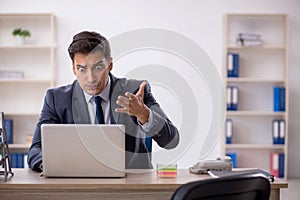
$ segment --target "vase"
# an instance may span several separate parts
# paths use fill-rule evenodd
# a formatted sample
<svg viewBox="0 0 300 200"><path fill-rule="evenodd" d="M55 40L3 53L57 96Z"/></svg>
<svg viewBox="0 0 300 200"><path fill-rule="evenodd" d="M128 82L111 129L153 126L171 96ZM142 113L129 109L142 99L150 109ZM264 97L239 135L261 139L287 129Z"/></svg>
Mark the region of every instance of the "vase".
<svg viewBox="0 0 300 200"><path fill-rule="evenodd" d="M15 36L17 46L18 45L24 45L25 41L25 37L21 36Z"/></svg>

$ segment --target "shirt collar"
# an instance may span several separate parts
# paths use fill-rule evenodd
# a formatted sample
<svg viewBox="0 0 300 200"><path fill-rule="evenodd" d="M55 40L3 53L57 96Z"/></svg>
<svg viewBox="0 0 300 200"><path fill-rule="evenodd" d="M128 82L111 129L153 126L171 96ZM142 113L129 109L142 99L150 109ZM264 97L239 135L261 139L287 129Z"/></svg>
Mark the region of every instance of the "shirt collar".
<svg viewBox="0 0 300 200"><path fill-rule="evenodd" d="M96 95L95 96L99 96L106 102L110 101L109 100L110 87L111 83L110 77L108 75L108 81L105 87L101 93ZM83 90L85 98L85 99L87 103L89 103L93 97L94 95L91 95L87 93L84 91Z"/></svg>

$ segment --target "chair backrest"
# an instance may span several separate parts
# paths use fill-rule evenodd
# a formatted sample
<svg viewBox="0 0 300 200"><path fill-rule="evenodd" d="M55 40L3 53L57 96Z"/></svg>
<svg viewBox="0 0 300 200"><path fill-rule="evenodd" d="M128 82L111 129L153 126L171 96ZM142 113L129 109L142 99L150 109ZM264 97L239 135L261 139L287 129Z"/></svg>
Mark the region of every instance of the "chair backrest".
<svg viewBox="0 0 300 200"><path fill-rule="evenodd" d="M179 187L172 196L172 200L234 200L268 200L270 195L270 181L263 177L226 177L224 178L217 178L199 181L187 183Z"/></svg>

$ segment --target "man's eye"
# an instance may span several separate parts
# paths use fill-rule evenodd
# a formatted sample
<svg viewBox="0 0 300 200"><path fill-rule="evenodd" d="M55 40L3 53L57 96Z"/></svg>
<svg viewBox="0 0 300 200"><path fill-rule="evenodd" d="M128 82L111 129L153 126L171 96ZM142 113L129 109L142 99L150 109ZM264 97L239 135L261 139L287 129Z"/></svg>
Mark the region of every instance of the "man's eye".
<svg viewBox="0 0 300 200"><path fill-rule="evenodd" d="M104 66L98 65L94 67L96 68L94 69L99 70L103 70L104 68Z"/></svg>
<svg viewBox="0 0 300 200"><path fill-rule="evenodd" d="M77 69L81 72L85 72L87 70L85 68L81 67L80 67Z"/></svg>

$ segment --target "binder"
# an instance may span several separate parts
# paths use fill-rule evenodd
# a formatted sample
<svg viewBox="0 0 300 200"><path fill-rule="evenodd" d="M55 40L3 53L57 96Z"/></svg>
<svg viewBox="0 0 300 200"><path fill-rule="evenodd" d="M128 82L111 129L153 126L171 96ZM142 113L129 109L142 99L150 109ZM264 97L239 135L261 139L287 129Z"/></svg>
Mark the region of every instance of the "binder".
<svg viewBox="0 0 300 200"><path fill-rule="evenodd" d="M285 89L284 87L276 86L275 86L273 90L275 91L273 91L274 105L274 111L276 112L281 111L285 111Z"/></svg>
<svg viewBox="0 0 300 200"><path fill-rule="evenodd" d="M272 130L273 144L279 144L279 132L280 130L279 125L279 123L280 125L279 120L276 119L272 121Z"/></svg>
<svg viewBox="0 0 300 200"><path fill-rule="evenodd" d="M279 156L279 170L278 177L280 178L284 178L284 153L280 153Z"/></svg>
<svg viewBox="0 0 300 200"><path fill-rule="evenodd" d="M12 144L13 142L13 120L11 119L5 119L5 123L7 136L7 140L8 144Z"/></svg>
<svg viewBox="0 0 300 200"><path fill-rule="evenodd" d="M279 138L278 143L280 144L284 144L285 142L285 121L283 120L279 120Z"/></svg>
<svg viewBox="0 0 300 200"><path fill-rule="evenodd" d="M275 152L273 152L272 154L271 152L270 167L270 172L273 176L278 177L279 177L279 153Z"/></svg>
<svg viewBox="0 0 300 200"><path fill-rule="evenodd" d="M227 99L226 97L227 110L231 110L232 98L232 90L230 86L227 86L226 91L227 97L226 95Z"/></svg>
<svg viewBox="0 0 300 200"><path fill-rule="evenodd" d="M226 137L226 144L231 144L232 142L233 128L233 124L231 119L227 119L226 122L226 131L225 129Z"/></svg>
<svg viewBox="0 0 300 200"><path fill-rule="evenodd" d="M239 77L239 54L230 52L227 55L227 76L230 77Z"/></svg>
<svg viewBox="0 0 300 200"><path fill-rule="evenodd" d="M232 107L231 105L232 110L236 110L234 111L238 110L238 87L236 86L232 86Z"/></svg>
<svg viewBox="0 0 300 200"><path fill-rule="evenodd" d="M227 154L225 155L230 157L232 162L232 166L233 168L237 168L237 157L235 152L231 152L233 153L225 153Z"/></svg>

